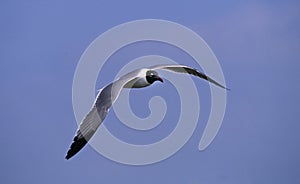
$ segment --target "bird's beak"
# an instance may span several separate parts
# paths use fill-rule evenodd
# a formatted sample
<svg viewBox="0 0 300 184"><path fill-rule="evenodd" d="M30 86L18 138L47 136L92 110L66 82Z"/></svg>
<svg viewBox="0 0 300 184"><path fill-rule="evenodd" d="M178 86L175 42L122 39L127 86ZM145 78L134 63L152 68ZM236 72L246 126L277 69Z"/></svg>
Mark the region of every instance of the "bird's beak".
<svg viewBox="0 0 300 184"><path fill-rule="evenodd" d="M163 83L164 82L162 78L158 76L157 75L157 79L155 79Z"/></svg>

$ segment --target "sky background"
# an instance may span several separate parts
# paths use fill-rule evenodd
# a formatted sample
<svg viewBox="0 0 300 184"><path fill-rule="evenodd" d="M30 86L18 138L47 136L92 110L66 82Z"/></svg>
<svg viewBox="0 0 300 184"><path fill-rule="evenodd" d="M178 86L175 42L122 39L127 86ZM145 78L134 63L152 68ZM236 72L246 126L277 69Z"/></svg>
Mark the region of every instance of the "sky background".
<svg viewBox="0 0 300 184"><path fill-rule="evenodd" d="M186 1L181 3L172 1L137 1L90 1L83 3L71 1L0 1L0 65L1 101L0 105L1 121L0 182L8 184L15 183L140 183L184 183L188 184L245 183L300 183L300 142L299 106L300 32L300 3L296 1L242 1L232 0L224 2L216 1ZM227 109L221 129L213 142L205 151L199 152L197 147L208 117L210 108L210 96L209 87L204 81L193 78L201 98L201 116L194 134L181 150L171 157L161 162L144 166L132 166L119 164L100 155L88 145L72 159L67 161L64 158L77 127L72 107L72 88L73 76L80 57L91 42L98 36L112 27L129 21L148 18L163 19L176 22L190 28L202 37L212 49L221 64L227 85L231 90L227 97ZM171 46L155 43L139 43L122 49L110 58L104 67L105 71L100 72L96 88L100 88L110 82L121 67L134 58L149 54L156 54L169 57L182 64L197 66L190 57ZM166 136L176 125L169 114L157 129L146 132L133 131L123 126L111 111L106 120L107 127L121 139L134 143L143 143L154 142ZM147 104L151 94L164 96L169 104L167 113L175 114L179 111L178 101L169 98L169 92L176 89L169 84L160 84L132 93L139 101L132 100L132 107L138 116L145 117L150 113Z"/></svg>

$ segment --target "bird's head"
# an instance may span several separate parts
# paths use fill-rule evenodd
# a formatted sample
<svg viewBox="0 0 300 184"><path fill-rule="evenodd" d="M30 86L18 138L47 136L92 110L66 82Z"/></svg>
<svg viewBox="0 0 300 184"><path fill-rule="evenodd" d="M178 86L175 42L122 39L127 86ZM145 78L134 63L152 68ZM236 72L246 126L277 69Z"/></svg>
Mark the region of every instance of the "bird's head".
<svg viewBox="0 0 300 184"><path fill-rule="evenodd" d="M149 82L151 84L156 81L164 82L162 81L164 80L160 77L159 76L157 72L153 70L150 70L146 72L146 78L147 82Z"/></svg>

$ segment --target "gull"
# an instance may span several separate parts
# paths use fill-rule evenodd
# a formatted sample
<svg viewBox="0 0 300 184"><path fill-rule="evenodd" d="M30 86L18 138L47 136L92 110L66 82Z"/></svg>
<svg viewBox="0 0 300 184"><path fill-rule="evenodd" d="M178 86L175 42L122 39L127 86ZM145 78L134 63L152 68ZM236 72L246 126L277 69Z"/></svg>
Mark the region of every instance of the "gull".
<svg viewBox="0 0 300 184"><path fill-rule="evenodd" d="M224 89L228 90L228 89L203 73L199 72L197 69L182 65L156 65L154 66L135 70L121 77L109 84L101 90L99 92L95 100L91 109L83 119L76 132L76 134L70 147L65 158L68 160L80 151L84 147L94 134L105 118L110 108L116 100L120 93L123 88L143 88L149 86L155 82L155 81L159 81L163 83L163 79L161 78L156 70L167 70L173 72L190 74L196 76L214 84Z"/></svg>

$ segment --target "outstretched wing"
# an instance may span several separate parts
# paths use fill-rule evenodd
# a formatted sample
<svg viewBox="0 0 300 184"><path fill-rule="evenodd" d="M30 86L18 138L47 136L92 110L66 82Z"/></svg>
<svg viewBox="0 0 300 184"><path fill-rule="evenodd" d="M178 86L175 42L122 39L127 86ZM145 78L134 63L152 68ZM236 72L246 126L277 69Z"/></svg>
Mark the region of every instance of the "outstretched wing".
<svg viewBox="0 0 300 184"><path fill-rule="evenodd" d="M65 158L68 159L75 155L78 152L85 146L87 142L92 136L97 128L102 122L99 115L98 114L95 104L83 120L78 129L71 145L69 149Z"/></svg>
<svg viewBox="0 0 300 184"><path fill-rule="evenodd" d="M229 89L225 87L208 76L203 73L199 72L197 69L182 65L157 65L149 68L152 70L155 70L160 69L167 70L179 73L185 73L193 75L201 78L218 86L227 90L229 90Z"/></svg>
<svg viewBox="0 0 300 184"><path fill-rule="evenodd" d="M115 101L118 97L123 87L126 83L140 75L142 70L136 70L129 73L116 80L116 81L108 85L99 92L93 105L93 106L89 112L85 117L81 123L78 129L71 145L69 149L65 158L69 159L82 149L91 138L94 134L105 118L110 108Z"/></svg>

